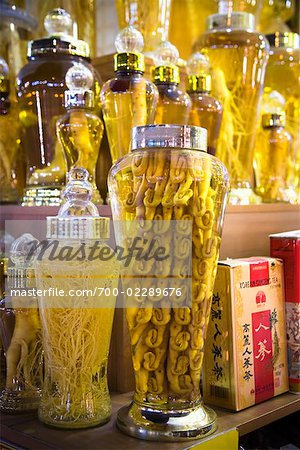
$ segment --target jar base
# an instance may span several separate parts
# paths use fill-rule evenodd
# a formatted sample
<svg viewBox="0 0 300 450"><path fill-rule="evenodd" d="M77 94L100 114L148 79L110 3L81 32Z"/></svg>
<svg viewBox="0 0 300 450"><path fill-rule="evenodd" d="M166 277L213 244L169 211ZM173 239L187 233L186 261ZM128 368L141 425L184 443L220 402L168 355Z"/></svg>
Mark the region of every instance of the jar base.
<svg viewBox="0 0 300 450"><path fill-rule="evenodd" d="M62 202L61 197L62 190L64 189L64 186L55 188L53 187L39 186L41 187L25 188L24 195L22 199L22 206L60 206Z"/></svg>
<svg viewBox="0 0 300 450"><path fill-rule="evenodd" d="M32 396L32 393L22 393L22 395L18 392L9 391L3 390L0 396L0 407L1 411L10 414L19 414L33 411L37 410L39 405L41 392L38 391L36 396Z"/></svg>
<svg viewBox="0 0 300 450"><path fill-rule="evenodd" d="M201 403L196 407L192 409L165 411L146 408L133 402L128 406L123 407L118 411L117 420L117 425L120 430L129 435L140 439L156 441L184 441L203 438L211 434L217 429L216 414L214 411Z"/></svg>

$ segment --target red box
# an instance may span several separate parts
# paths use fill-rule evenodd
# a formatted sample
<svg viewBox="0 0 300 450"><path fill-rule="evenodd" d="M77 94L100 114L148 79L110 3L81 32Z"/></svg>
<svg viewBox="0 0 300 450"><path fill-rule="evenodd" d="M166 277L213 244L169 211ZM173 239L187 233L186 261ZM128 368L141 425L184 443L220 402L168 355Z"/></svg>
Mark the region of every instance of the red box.
<svg viewBox="0 0 300 450"><path fill-rule="evenodd" d="M288 348L289 380L290 390L296 393L300 393L300 230L299 230L270 235L270 256L282 259L284 264L284 279L285 287L286 309L287 338Z"/></svg>

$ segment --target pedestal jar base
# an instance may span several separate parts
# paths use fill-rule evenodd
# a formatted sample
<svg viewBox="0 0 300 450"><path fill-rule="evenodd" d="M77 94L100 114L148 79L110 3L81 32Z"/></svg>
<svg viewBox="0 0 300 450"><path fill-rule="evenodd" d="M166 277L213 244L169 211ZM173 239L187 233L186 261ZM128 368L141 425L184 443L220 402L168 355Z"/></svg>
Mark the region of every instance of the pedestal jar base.
<svg viewBox="0 0 300 450"><path fill-rule="evenodd" d="M117 417L117 425L120 430L129 435L140 439L158 441L181 441L199 439L213 433L217 429L216 417L216 413L211 409L201 404L192 409L165 411L145 408L133 402L128 406L122 407L119 411Z"/></svg>

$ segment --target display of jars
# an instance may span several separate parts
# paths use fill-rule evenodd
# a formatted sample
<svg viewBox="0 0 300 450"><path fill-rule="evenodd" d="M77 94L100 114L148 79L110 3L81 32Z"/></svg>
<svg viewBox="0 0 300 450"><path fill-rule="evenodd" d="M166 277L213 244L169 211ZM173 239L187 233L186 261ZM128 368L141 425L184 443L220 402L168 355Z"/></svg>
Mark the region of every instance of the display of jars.
<svg viewBox="0 0 300 450"><path fill-rule="evenodd" d="M35 266L37 286L42 292L39 302L42 327L45 367L44 383L39 411L39 419L46 424L60 428L84 428L99 425L108 421L111 414L111 403L107 383L107 367L108 355L115 303L115 291L118 281L118 272L115 259L101 260L99 254L112 249L104 243L109 237L109 218L100 217L96 207L91 201L93 187L88 181L89 174L84 168L74 168L69 173L69 181L65 189L66 203L61 207L57 216L47 218L47 233L48 245L46 251L38 254ZM56 253L55 265L51 257L54 248ZM101 294L105 287L109 290L109 295ZM64 293L51 295L51 287L55 293L59 291ZM93 247L93 258L90 253Z"/></svg>
<svg viewBox="0 0 300 450"><path fill-rule="evenodd" d="M13 242L11 247L10 258L14 265L8 268L7 295L0 302L0 332L5 358L5 382L0 394L0 408L3 412L12 413L20 413L38 409L43 381L43 360L41 326L38 309L37 296L25 296L21 294L11 294L13 289L23 291L30 290L36 286L34 273L32 257L28 258L28 254L32 244L36 241L32 235L24 234Z"/></svg>
<svg viewBox="0 0 300 450"><path fill-rule="evenodd" d="M229 2L220 2L220 14L209 16L208 21L208 30L197 41L195 49L206 55L210 61L213 76L212 95L221 102L223 109L223 118L216 155L225 165L229 172L231 181L230 204L248 204L257 202L253 189L253 156L255 136L259 114L259 103L263 90L264 76L268 57L269 47L267 40L264 36L255 31L255 20L252 14L232 11L228 5Z"/></svg>
<svg viewBox="0 0 300 450"><path fill-rule="evenodd" d="M172 0L115 0L118 17L119 27L121 29L130 26L137 28L143 35L145 44L144 51L147 52L155 50L160 43L168 38L169 25L170 9Z"/></svg>
<svg viewBox="0 0 300 450"><path fill-rule="evenodd" d="M58 9L51 12L45 17L45 25L50 37L30 42L28 49L28 62L20 71L17 78L19 111L22 133L22 143L27 159L26 186L22 202L24 206L57 205L61 203L60 195L65 183L65 178L67 170L67 165L62 147L56 136L56 121L65 111L63 105L64 92L67 88L65 82L65 77L68 69L75 63L80 62L95 73L89 62L89 47L84 41L75 40L70 36L72 25L71 17L63 10ZM99 82L97 76L94 88L99 90Z"/></svg>
<svg viewBox="0 0 300 450"><path fill-rule="evenodd" d="M158 239L172 256L170 262L164 265L154 260L140 263L136 261L132 264L131 281L128 272L123 280L128 287L134 288L137 276L140 280L140 286L146 288L145 296L130 298L126 312L129 329L136 386L132 405L119 410L117 422L119 428L128 434L145 439L164 440L174 440L198 438L216 430L215 413L201 405L200 379L207 324L209 319L213 287L217 264L227 193L229 184L227 171L221 162L206 152L206 130L198 127L171 125L150 125L143 127L134 127L132 134L132 152L113 165L109 177L109 189L114 222L122 224L115 229L117 242L127 241L130 237L122 227L132 222L142 229L142 237L153 236L154 241ZM168 277L172 277L171 287L175 288L188 279L188 267L192 268L191 290L184 290L186 295L176 297L175 301L160 288ZM191 251L192 265L185 259L188 247ZM155 288L150 293L149 287Z"/></svg>

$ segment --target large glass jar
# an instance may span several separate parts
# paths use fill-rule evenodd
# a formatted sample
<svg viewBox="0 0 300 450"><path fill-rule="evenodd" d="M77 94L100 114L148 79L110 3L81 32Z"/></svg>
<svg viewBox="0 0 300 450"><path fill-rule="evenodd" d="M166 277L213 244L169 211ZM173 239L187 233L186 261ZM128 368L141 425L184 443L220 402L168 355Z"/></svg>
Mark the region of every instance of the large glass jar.
<svg viewBox="0 0 300 450"><path fill-rule="evenodd" d="M132 152L120 160L112 167L109 177L109 189L117 242L127 242L130 237L125 227L132 224L142 231L140 238L153 237L154 242L159 241L169 254L165 266L157 259L143 261L143 255L131 264L131 273L124 271L123 284L128 295L126 313L130 336L136 387L132 404L119 410L117 425L126 433L143 439L164 440L177 440L198 438L215 431L215 413L202 405L200 390L200 379L206 330L210 312L214 280L216 272L228 186L228 174L223 164L214 157L206 153L206 130L198 127L171 125L151 125L132 129ZM179 290L173 298L170 289L180 287L182 282L188 282L192 285ZM145 240L142 247L148 247L149 240ZM172 280L167 288L167 279Z"/></svg>
<svg viewBox="0 0 300 450"><path fill-rule="evenodd" d="M22 143L27 158L26 187L22 203L27 206L50 205L59 205L61 201L60 193L65 183L67 166L62 147L56 136L56 120L65 112L63 104L64 92L67 88L65 82L66 71L76 62L80 62L94 72L88 58L88 45L82 41L74 40L70 35L72 24L70 16L63 10L54 10L46 16L45 26L49 33L50 37L29 43L28 62L19 72L17 80L18 90L19 114L22 130ZM97 90L98 80L93 87Z"/></svg>
<svg viewBox="0 0 300 450"><path fill-rule="evenodd" d="M144 50L147 52L152 51L161 43L159 42L166 40L168 37L171 0L115 0L118 16L119 28L122 29L128 26L133 26L141 32L144 38L145 44Z"/></svg>
<svg viewBox="0 0 300 450"><path fill-rule="evenodd" d="M43 378L43 360L41 326L39 315L37 297L29 292L34 290L35 286L34 270L30 265L34 259L28 256L32 244L37 241L29 234L25 234L12 242L10 259L15 265L8 268L7 290L6 295L0 303L0 332L5 358L5 382L0 394L0 410L9 413L19 413L37 409L40 401ZM23 294L28 290L28 295Z"/></svg>
<svg viewBox="0 0 300 450"><path fill-rule="evenodd" d="M69 181L65 189L66 202L60 209L57 217L47 217L47 230L48 246L37 253L35 268L38 288L42 290L43 295L39 299L45 362L45 374L41 401L39 409L39 417L42 422L58 428L83 428L95 426L107 422L111 414L111 403L107 383L107 369L108 355L115 303L115 291L118 281L118 273L115 259L106 257L112 250L105 242L109 237L109 219L99 216L96 206L90 201L92 194L92 187L88 180L89 173L84 169L76 168L69 172ZM101 258L101 254L105 254L106 258Z"/></svg>
<svg viewBox="0 0 300 450"><path fill-rule="evenodd" d="M213 80L212 89L212 95L220 101L223 107L223 118L216 155L225 165L229 172L231 182L230 203L235 204L249 204L257 201L253 191L253 150L259 112L259 102L262 94L265 71L268 56L269 46L264 36L254 31L254 16L248 13L232 12L229 7L219 14L208 16L208 31L201 36L197 42L195 48L207 56L212 67Z"/></svg>
<svg viewBox="0 0 300 450"><path fill-rule="evenodd" d="M300 42L299 35L295 33L276 33L267 37L271 45L269 59L266 70L264 93L269 94L273 91L277 91L284 97L285 103L284 107L286 118L286 130L291 134L293 142L292 141L295 169L293 180L294 186L300 195Z"/></svg>

